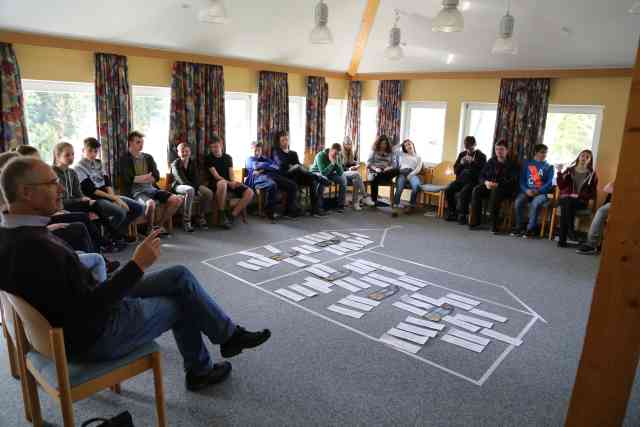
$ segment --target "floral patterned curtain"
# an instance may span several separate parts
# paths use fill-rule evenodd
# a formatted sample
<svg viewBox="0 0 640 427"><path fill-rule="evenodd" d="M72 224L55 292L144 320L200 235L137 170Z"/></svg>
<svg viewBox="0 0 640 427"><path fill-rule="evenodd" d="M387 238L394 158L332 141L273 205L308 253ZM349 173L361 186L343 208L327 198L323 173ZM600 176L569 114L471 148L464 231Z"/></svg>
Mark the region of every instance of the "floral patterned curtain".
<svg viewBox="0 0 640 427"><path fill-rule="evenodd" d="M326 109L328 98L328 85L324 77L313 77L309 76L307 80L306 115L305 148L305 164L312 163L317 153L325 148Z"/></svg>
<svg viewBox="0 0 640 427"><path fill-rule="evenodd" d="M277 132L282 131L289 132L289 106L288 83L288 77L287 73L280 73L274 72L260 71L258 81L258 101L257 124L257 141L267 142L271 142Z"/></svg>
<svg viewBox="0 0 640 427"><path fill-rule="evenodd" d="M533 149L535 145L542 142L544 134L548 109L548 102L550 90L550 79L502 79L501 85L494 138L494 144L498 141L503 139L508 142L510 153L514 159L528 159L533 157Z"/></svg>
<svg viewBox="0 0 640 427"><path fill-rule="evenodd" d="M102 160L106 170L114 183L119 184L120 172L121 168L120 163L127 151L127 138L132 126L132 114L130 88L128 78L127 57L103 53L95 53L95 85L96 107L98 140L100 141L102 149Z"/></svg>
<svg viewBox="0 0 640 427"><path fill-rule="evenodd" d="M170 162L177 157L176 148L182 141L190 144L197 165L202 166L205 151L211 136L215 133L224 140L225 133L224 75L222 66L181 62L177 62L173 64L172 75L169 148L168 158Z"/></svg>
<svg viewBox="0 0 640 427"><path fill-rule="evenodd" d="M0 152L8 151L20 145L24 145L28 144L27 128L25 123L24 104L19 67L12 44L0 43Z"/></svg>
<svg viewBox="0 0 640 427"><path fill-rule="evenodd" d="M384 80L379 83L378 92L377 132L377 136L386 135L394 146L399 142L401 122L401 106L402 82L398 80Z"/></svg>
<svg viewBox="0 0 640 427"><path fill-rule="evenodd" d="M347 108L345 127L345 141L348 137L353 145L353 150L357 159L359 159L360 151L360 117L362 93L362 81L351 81L349 86Z"/></svg>

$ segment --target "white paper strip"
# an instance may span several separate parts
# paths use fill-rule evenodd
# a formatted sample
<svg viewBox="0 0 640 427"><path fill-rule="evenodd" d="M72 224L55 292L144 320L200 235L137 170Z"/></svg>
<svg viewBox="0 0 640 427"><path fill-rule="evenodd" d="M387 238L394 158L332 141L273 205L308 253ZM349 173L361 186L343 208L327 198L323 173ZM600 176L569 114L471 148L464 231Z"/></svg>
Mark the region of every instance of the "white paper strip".
<svg viewBox="0 0 640 427"><path fill-rule="evenodd" d="M486 328L492 328L494 324L490 322L470 316L465 315L461 314L457 314L455 317L465 322L480 326Z"/></svg>
<svg viewBox="0 0 640 427"><path fill-rule="evenodd" d="M491 319L498 322L503 323L509 320L505 317L492 313L478 309L471 309L470 313L487 318Z"/></svg>
<svg viewBox="0 0 640 427"><path fill-rule="evenodd" d="M300 247L310 252L310 253L314 253L319 252L322 250L314 246L306 245L301 245Z"/></svg>
<svg viewBox="0 0 640 427"><path fill-rule="evenodd" d="M308 244L313 245L317 242L308 239L306 238L298 238L297 240L305 244Z"/></svg>
<svg viewBox="0 0 640 427"><path fill-rule="evenodd" d="M390 286L390 284L373 278L367 276L363 276L362 278L361 276L361 280L374 285L384 288Z"/></svg>
<svg viewBox="0 0 640 427"><path fill-rule="evenodd" d="M451 316L446 316L442 319L446 322L454 325L458 327L474 333L475 333L481 329L480 327L473 325L457 319Z"/></svg>
<svg viewBox="0 0 640 427"><path fill-rule="evenodd" d="M419 335L409 332L395 328L393 328L386 332L389 335L408 340L418 344L424 345L427 341L429 337Z"/></svg>
<svg viewBox="0 0 640 427"><path fill-rule="evenodd" d="M326 265L322 264L320 264L313 266L317 269L320 269L326 272L331 274L336 273L338 273L338 271Z"/></svg>
<svg viewBox="0 0 640 427"><path fill-rule="evenodd" d="M341 255L339 256L346 254L344 253L346 252L335 249L331 246L328 246L323 248L324 250L334 254L337 255Z"/></svg>
<svg viewBox="0 0 640 427"><path fill-rule="evenodd" d="M519 339L511 337L501 333L495 331L491 329L482 329L481 334L498 340L509 344L517 346L521 345L523 341Z"/></svg>
<svg viewBox="0 0 640 427"><path fill-rule="evenodd" d="M344 238L346 239L350 237L348 234L340 233L342 232L337 232L333 231L332 234L342 238Z"/></svg>
<svg viewBox="0 0 640 427"><path fill-rule="evenodd" d="M350 299L351 299L355 301L360 302L364 304L370 305L374 307L376 307L381 304L380 303L379 301L374 301L368 298L361 297L356 295L350 295L345 298Z"/></svg>
<svg viewBox="0 0 640 427"><path fill-rule="evenodd" d="M420 351L421 347L396 338L386 334L384 334L380 339L380 341L398 349L408 352L412 354L415 354Z"/></svg>
<svg viewBox="0 0 640 427"><path fill-rule="evenodd" d="M320 277L324 278L328 278L330 275L331 274L323 270L316 268L312 266L313 267L307 267L305 270L314 274Z"/></svg>
<svg viewBox="0 0 640 427"><path fill-rule="evenodd" d="M445 335L441 337L441 340L478 353L482 352L484 348L483 346L449 335Z"/></svg>
<svg viewBox="0 0 640 427"><path fill-rule="evenodd" d="M364 313L349 309L335 305L330 306L326 308L337 313L358 319L360 319L364 314Z"/></svg>
<svg viewBox="0 0 640 427"><path fill-rule="evenodd" d="M342 280L346 281L350 283L363 289L367 289L371 287L369 284L355 278L351 277L344 277Z"/></svg>
<svg viewBox="0 0 640 427"><path fill-rule="evenodd" d="M452 293L449 293L445 296L452 299L457 300L463 303L474 306L474 307L480 304L480 302L469 298Z"/></svg>
<svg viewBox="0 0 640 427"><path fill-rule="evenodd" d="M437 331L432 330L401 322L396 327L396 328L409 332L423 336L433 338L437 336Z"/></svg>
<svg viewBox="0 0 640 427"><path fill-rule="evenodd" d="M346 253L350 252L353 250L349 248L342 245L343 244L338 244L336 245L332 245L331 247L336 250L342 251Z"/></svg>
<svg viewBox="0 0 640 427"><path fill-rule="evenodd" d="M313 276L307 276L305 280L309 282L312 282L318 284L319 286L323 286L329 288L333 285L333 284L334 283L323 280L317 278Z"/></svg>
<svg viewBox="0 0 640 427"><path fill-rule="evenodd" d="M250 264L242 261L235 263L239 266L243 267L243 268L255 271L261 270L261 267L257 266L258 265Z"/></svg>
<svg viewBox="0 0 640 427"><path fill-rule="evenodd" d="M292 249L302 254L307 255L311 254L311 252L299 246L295 246L297 247L292 247Z"/></svg>
<svg viewBox="0 0 640 427"><path fill-rule="evenodd" d="M346 242L342 242L340 245L343 247L347 248L354 251L360 250L364 247L362 245L351 243Z"/></svg>
<svg viewBox="0 0 640 427"><path fill-rule="evenodd" d="M368 276L400 287L410 291L418 291L420 288L413 286L401 281L379 274L375 273L372 273Z"/></svg>
<svg viewBox="0 0 640 427"><path fill-rule="evenodd" d="M308 240L313 242L315 244L325 240L314 235L308 235L303 237Z"/></svg>
<svg viewBox="0 0 640 427"><path fill-rule="evenodd" d="M448 334L455 336L480 345L484 347L490 343L489 339L472 334L453 328L448 330Z"/></svg>
<svg viewBox="0 0 640 427"><path fill-rule="evenodd" d="M369 265L376 268L377 269L386 271L399 276L406 275L406 273L402 271L381 265L368 261L361 259L356 260L360 263L365 263L363 264Z"/></svg>
<svg viewBox="0 0 640 427"><path fill-rule="evenodd" d="M438 306L442 305L441 299L437 299L429 297L419 293L415 293L410 296L413 298L421 300L425 302L427 302L436 306Z"/></svg>
<svg viewBox="0 0 640 427"><path fill-rule="evenodd" d="M305 261L309 263L317 263L321 261L317 259L309 256L303 255L298 255L296 258L299 260Z"/></svg>
<svg viewBox="0 0 640 427"><path fill-rule="evenodd" d="M317 293L303 286L296 284L292 285L290 285L289 288L307 297L312 297L318 295Z"/></svg>
<svg viewBox="0 0 640 427"><path fill-rule="evenodd" d="M255 258L251 258L246 261L248 263L254 264L258 266L265 267L270 267L273 265L260 259Z"/></svg>
<svg viewBox="0 0 640 427"><path fill-rule="evenodd" d="M422 288L428 285L429 284L419 279L409 276L402 276L398 279L411 284L412 284L421 288Z"/></svg>
<svg viewBox="0 0 640 427"><path fill-rule="evenodd" d="M364 245L369 245L375 242L373 241L368 239L360 238L353 238L348 240L360 243Z"/></svg>
<svg viewBox="0 0 640 427"><path fill-rule="evenodd" d="M367 270L368 272L372 272L376 270L377 269L373 267L365 264L360 263L356 261L357 262L353 262L350 264L362 270Z"/></svg>
<svg viewBox="0 0 640 427"><path fill-rule="evenodd" d="M425 311L405 303L401 302L394 302L392 305L396 307L410 312L419 316L423 316L427 314L427 312Z"/></svg>
<svg viewBox="0 0 640 427"><path fill-rule="evenodd" d="M309 287L318 291L322 293L327 294L331 292L331 289L327 286L320 284L316 282L308 281L307 281L303 283L303 285Z"/></svg>
<svg viewBox="0 0 640 427"><path fill-rule="evenodd" d="M367 312L372 310L373 308L372 306L364 304L352 300L350 299L344 298L340 300L337 303L347 306L358 309L359 310Z"/></svg>
<svg viewBox="0 0 640 427"><path fill-rule="evenodd" d="M281 251L273 246L269 245L267 245L263 247L270 252L276 254L281 253Z"/></svg>
<svg viewBox="0 0 640 427"><path fill-rule="evenodd" d="M355 266L351 265L345 265L344 268L346 269L362 275L369 273L369 271L360 269Z"/></svg>
<svg viewBox="0 0 640 427"><path fill-rule="evenodd" d="M252 252L247 251L244 251L239 253L239 254L245 255L249 257L259 258L263 256L262 255Z"/></svg>
<svg viewBox="0 0 640 427"><path fill-rule="evenodd" d="M444 329L445 325L440 323L434 322L427 320L420 319L413 317L409 316L405 321L406 322L411 323L440 331Z"/></svg>
<svg viewBox="0 0 640 427"><path fill-rule="evenodd" d="M444 297L442 298L441 299L442 303L446 303L458 308L466 310L470 310L473 309L473 306L466 304L456 300Z"/></svg>
<svg viewBox="0 0 640 427"><path fill-rule="evenodd" d="M297 267L304 267L307 265L304 263L300 262L293 258L287 258L283 259L283 261L288 263Z"/></svg>
<svg viewBox="0 0 640 427"><path fill-rule="evenodd" d="M367 239L369 239L369 236L362 234L353 232L349 234L351 234L351 235Z"/></svg>
<svg viewBox="0 0 640 427"><path fill-rule="evenodd" d="M292 300L298 302L304 300L305 298L304 296L288 290L286 289L278 289L274 291L274 292Z"/></svg>
<svg viewBox="0 0 640 427"><path fill-rule="evenodd" d="M351 292L357 292L361 290L362 289L358 287L348 283L346 281L342 280L336 280L332 283Z"/></svg>
<svg viewBox="0 0 640 427"><path fill-rule="evenodd" d="M357 263L367 265L377 269L381 269L382 266L373 262L362 259L357 259L356 261Z"/></svg>
<svg viewBox="0 0 640 427"><path fill-rule="evenodd" d="M334 238L335 237L331 234L326 232L315 233L317 235L325 239L325 240L329 240Z"/></svg>
<svg viewBox="0 0 640 427"><path fill-rule="evenodd" d="M429 310L433 308L434 306L428 303L414 299L406 295L405 295L400 298L404 302L423 309Z"/></svg>

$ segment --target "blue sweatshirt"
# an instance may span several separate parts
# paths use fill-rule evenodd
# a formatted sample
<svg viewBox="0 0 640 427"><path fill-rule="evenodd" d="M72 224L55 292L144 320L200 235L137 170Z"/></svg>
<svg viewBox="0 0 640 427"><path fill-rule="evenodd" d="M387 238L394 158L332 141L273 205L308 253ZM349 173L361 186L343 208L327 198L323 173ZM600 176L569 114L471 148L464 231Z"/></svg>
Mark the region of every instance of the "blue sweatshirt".
<svg viewBox="0 0 640 427"><path fill-rule="evenodd" d="M535 190L540 194L548 194L551 190L553 185L554 167L545 161L541 162L534 160L529 160L523 165L520 178L520 189L523 193L529 190Z"/></svg>
<svg viewBox="0 0 640 427"><path fill-rule="evenodd" d="M246 185L253 187L255 183L256 177L254 174L255 171L260 171L264 172L268 174L275 174L279 172L279 168L277 164L273 160L263 156L258 157L252 156L246 159L247 176L245 182Z"/></svg>

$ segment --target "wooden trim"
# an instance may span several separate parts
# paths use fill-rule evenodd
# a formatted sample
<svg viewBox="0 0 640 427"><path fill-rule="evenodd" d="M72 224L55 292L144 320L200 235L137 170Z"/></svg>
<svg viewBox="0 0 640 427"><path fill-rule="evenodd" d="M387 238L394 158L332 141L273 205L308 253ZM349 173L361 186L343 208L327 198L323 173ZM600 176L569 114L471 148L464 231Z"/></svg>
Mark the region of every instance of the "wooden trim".
<svg viewBox="0 0 640 427"><path fill-rule="evenodd" d="M95 52L102 52L130 56L146 57L174 61L183 61L246 68L261 71L270 71L300 74L305 76L312 75L345 80L349 77L343 72L293 66L282 65L236 58L220 57L201 54L142 47L89 40L83 40L56 36L0 30L0 41L17 44Z"/></svg>
<svg viewBox="0 0 640 427"><path fill-rule="evenodd" d="M637 207L640 202L640 181L637 177L637 160L640 156L640 49L639 45L632 83L626 122L615 185L615 197L608 217L607 232L589 316L583 350L572 395L566 422L568 427L615 426L623 424L631 390L635 379L640 355L640 281L636 279L640 273L640 229L638 225L640 217Z"/></svg>
<svg viewBox="0 0 640 427"><path fill-rule="evenodd" d="M463 72L435 72L413 73L369 73L357 74L352 78L355 80L417 80L440 79L462 79L519 78L597 78L620 77L632 77L632 68L599 68L597 69L552 69L544 70L540 69L522 70L498 70Z"/></svg>
<svg viewBox="0 0 640 427"><path fill-rule="evenodd" d="M356 74L365 51L368 40L377 12L379 6L380 0L368 0L363 16L359 33L357 37L351 62L348 70L347 75L352 77L356 75Z"/></svg>

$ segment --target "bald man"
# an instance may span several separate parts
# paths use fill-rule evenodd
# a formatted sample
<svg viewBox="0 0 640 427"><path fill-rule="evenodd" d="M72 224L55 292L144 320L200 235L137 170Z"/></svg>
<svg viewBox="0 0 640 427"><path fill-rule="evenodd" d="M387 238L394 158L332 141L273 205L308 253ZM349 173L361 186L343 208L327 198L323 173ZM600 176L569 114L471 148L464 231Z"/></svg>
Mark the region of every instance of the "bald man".
<svg viewBox="0 0 640 427"><path fill-rule="evenodd" d="M184 362L187 390L197 390L222 381L231 373L230 362L213 363L201 336L205 336L214 344L220 344L222 357L230 357L240 354L244 349L256 347L268 340L271 331L250 332L235 324L205 291L189 270L182 266L163 269L145 275L145 271L155 263L160 253L159 230L152 232L135 250L131 260L98 287L93 276L80 262L76 253L46 229L49 217L60 208L64 190L53 170L42 161L30 158L17 158L8 162L0 176L0 186L10 208L0 227L0 289L21 297L37 309L52 325L63 329L68 359L73 361L96 362L118 359L171 329Z"/></svg>

